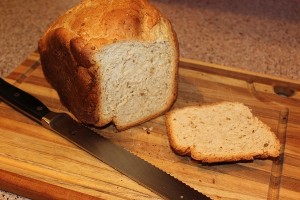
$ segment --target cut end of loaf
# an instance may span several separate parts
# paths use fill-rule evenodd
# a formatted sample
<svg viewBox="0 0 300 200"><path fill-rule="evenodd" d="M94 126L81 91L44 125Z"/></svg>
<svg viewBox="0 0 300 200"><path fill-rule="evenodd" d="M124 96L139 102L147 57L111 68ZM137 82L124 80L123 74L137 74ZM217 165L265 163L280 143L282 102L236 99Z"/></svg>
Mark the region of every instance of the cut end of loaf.
<svg viewBox="0 0 300 200"><path fill-rule="evenodd" d="M99 78L104 84L100 85L100 96L99 115L102 116L102 121L107 122L112 121L118 129L124 129L161 114L167 110L172 104L175 98L176 92L176 77L177 63L175 59L175 53L169 41L157 41L152 43L133 41L119 42L105 47L96 57L97 63L100 63Z"/></svg>
<svg viewBox="0 0 300 200"><path fill-rule="evenodd" d="M167 114L166 121L170 144L176 153L183 155L189 155L196 160L209 163L216 162L223 162L245 160L253 160L254 158L279 157L280 144L275 134L271 131L269 127L252 114L251 110L246 106L241 103L225 102L215 104L205 105L200 107L194 106L173 110Z"/></svg>

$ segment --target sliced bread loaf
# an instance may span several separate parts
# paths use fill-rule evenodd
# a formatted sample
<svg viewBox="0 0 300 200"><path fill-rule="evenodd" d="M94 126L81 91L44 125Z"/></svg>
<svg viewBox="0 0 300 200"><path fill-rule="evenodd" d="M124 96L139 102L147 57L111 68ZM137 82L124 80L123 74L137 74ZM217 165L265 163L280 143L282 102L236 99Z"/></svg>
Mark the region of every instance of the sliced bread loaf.
<svg viewBox="0 0 300 200"><path fill-rule="evenodd" d="M79 121L97 126L102 126L113 122L119 130L128 128L162 114L170 107L176 98L177 86L178 44L176 36L168 19L146 0L120 0L116 1L104 0L84 0L60 17L52 24L39 41L39 49L43 71L46 78L57 91L63 104L72 112Z"/></svg>
<svg viewBox="0 0 300 200"><path fill-rule="evenodd" d="M269 127L256 117L252 113L250 109L242 103L230 102L222 102L214 104L199 106L191 106L173 110L167 113L166 118L166 125L170 144L174 151L181 155L190 155L193 159L209 163L214 162L232 161L247 160L251 160L257 157L264 158L269 156L274 157L279 157L280 143L275 134L271 131Z"/></svg>

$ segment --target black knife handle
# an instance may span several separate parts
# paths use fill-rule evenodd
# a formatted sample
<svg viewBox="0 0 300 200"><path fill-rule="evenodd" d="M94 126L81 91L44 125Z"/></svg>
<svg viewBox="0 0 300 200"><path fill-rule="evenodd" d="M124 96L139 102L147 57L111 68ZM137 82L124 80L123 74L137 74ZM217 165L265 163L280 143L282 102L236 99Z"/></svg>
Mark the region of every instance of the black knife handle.
<svg viewBox="0 0 300 200"><path fill-rule="evenodd" d="M24 114L29 117L40 123L41 123L41 119L47 114L51 111L40 101L36 98L26 92L21 90L14 86L10 84L1 78L0 79L0 99L11 106Z"/></svg>

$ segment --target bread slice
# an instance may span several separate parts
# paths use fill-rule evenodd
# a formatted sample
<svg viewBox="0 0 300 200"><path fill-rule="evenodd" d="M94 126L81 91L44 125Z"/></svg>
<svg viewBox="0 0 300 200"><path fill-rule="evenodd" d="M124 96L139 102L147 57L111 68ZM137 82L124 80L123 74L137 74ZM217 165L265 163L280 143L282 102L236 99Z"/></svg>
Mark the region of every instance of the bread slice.
<svg viewBox="0 0 300 200"><path fill-rule="evenodd" d="M115 123L116 127L120 130L128 128L160 115L167 111L175 100L177 91L178 42L170 21L146 0L120 0L116 1L104 0L84 0L79 4L71 9L53 23L41 38L39 42L39 49L43 71L46 78L57 91L62 102L75 116L79 121L97 126L103 126L111 122Z"/></svg>
<svg viewBox="0 0 300 200"><path fill-rule="evenodd" d="M166 114L166 125L170 144L174 151L181 155L190 155L193 159L209 163L216 162L230 161L251 160L257 157L264 158L269 157L279 157L280 143L275 134L271 131L269 127L252 114L251 110L242 103L232 102L221 102L215 104L199 106L191 106L172 110Z"/></svg>

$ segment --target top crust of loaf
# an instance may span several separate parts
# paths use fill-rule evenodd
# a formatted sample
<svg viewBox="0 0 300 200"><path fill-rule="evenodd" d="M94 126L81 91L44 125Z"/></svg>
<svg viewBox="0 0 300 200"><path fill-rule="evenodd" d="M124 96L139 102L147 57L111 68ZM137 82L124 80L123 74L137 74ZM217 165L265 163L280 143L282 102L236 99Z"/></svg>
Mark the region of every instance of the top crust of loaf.
<svg viewBox="0 0 300 200"><path fill-rule="evenodd" d="M124 41L139 41L143 42L166 41L170 41L174 55L174 59L177 66L179 54L177 39L170 23L156 8L149 4L147 0L84 0L79 4L72 8L54 22L44 34L39 41L39 49L43 70L46 78L57 91L60 97L61 102L81 121L88 124L93 124L97 126L103 126L109 122L101 120L99 116L99 94L101 93L98 80L100 79L99 74L101 67L96 61L97 53L108 45ZM174 82L174 94L167 104L166 110L174 102L176 95L176 85ZM129 128L125 126L122 128Z"/></svg>
<svg viewBox="0 0 300 200"><path fill-rule="evenodd" d="M278 157L280 149L280 143L275 134L271 131L269 127L252 114L251 110L242 103L234 102L221 102L219 103L211 104L200 106L191 106L175 109L166 114L166 123L170 144L174 151L181 155L189 155L196 160L209 163L216 162L247 160L251 160L255 158Z"/></svg>
<svg viewBox="0 0 300 200"><path fill-rule="evenodd" d="M178 52L178 46L176 36L169 21L155 8L145 0L120 0L116 1L110 0L83 0L81 3L68 11L54 22L45 33L39 42L39 49L41 53L47 52L48 49L52 49L50 42L56 39L60 41L65 47L69 48L71 54L76 63L83 67L92 67L95 63L94 54L104 47L110 44L121 41L131 41L129 40L148 42L152 42L158 39L163 40L168 40L172 41ZM161 30L161 29L167 30L165 35Z"/></svg>

